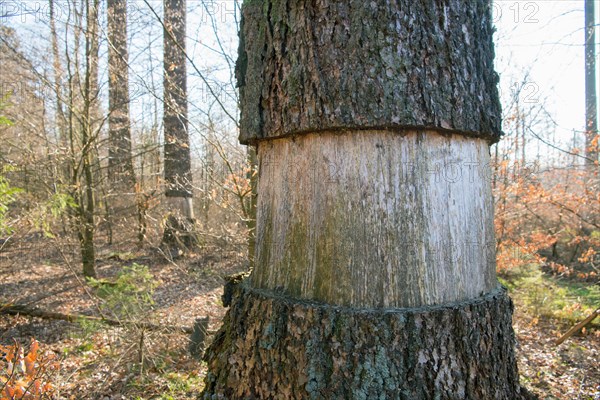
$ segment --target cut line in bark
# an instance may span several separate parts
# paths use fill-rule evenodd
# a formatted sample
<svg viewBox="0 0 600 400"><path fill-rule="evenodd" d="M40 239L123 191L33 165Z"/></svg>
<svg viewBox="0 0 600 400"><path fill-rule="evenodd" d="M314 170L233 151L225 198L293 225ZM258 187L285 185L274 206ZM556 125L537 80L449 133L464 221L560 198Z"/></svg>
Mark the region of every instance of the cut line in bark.
<svg viewBox="0 0 600 400"><path fill-rule="evenodd" d="M331 133L337 135L343 135L352 132L368 133L374 131L385 131L402 137L417 131L427 132L429 134L436 134L447 137L454 135L458 135L468 138L483 138L490 145L496 142L488 137L477 132L454 129L446 129L436 126L414 125L384 125L380 126L330 126L320 129L312 129L297 131L288 134L282 133L275 133L266 137L263 137L250 140L246 145L256 146L269 141L285 138L295 140L300 137L312 134L327 134Z"/></svg>

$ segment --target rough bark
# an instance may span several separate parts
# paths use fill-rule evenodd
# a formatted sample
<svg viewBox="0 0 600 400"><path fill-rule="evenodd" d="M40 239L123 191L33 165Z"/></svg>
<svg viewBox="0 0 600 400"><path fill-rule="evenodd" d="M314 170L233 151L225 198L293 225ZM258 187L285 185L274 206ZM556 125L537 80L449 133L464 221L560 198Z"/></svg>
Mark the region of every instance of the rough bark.
<svg viewBox="0 0 600 400"><path fill-rule="evenodd" d="M171 248L172 255L178 255L199 243L194 231L193 194L190 150L188 128L187 84L185 46L186 30L186 0L164 0L164 104L164 111L163 122L165 139L164 150L164 170L166 187L165 194L171 206L167 215L163 238L163 243Z"/></svg>
<svg viewBox="0 0 600 400"><path fill-rule="evenodd" d="M191 163L188 131L187 108L187 88L185 46L186 22L186 2L182 0L164 0L164 117L163 121L165 138L164 155L166 190L166 197L192 197L192 186Z"/></svg>
<svg viewBox="0 0 600 400"><path fill-rule="evenodd" d="M330 1L253 0L244 2L243 22L237 71L241 109L241 143L250 143L260 139L323 130L432 128L455 131L496 141L501 134L499 97L496 90L491 90L499 80L493 68L494 51L492 38L491 9L488 0L465 1L461 0Z"/></svg>
<svg viewBox="0 0 600 400"><path fill-rule="evenodd" d="M503 288L497 288L485 296L458 303L450 303L443 306L412 309L374 309L346 308L305 302L248 288L241 284L224 322L224 328L218 333L205 356L209 369L204 399L397 399L416 400L447 399L490 399L516 400L521 398L513 350L514 338L511 324L512 304Z"/></svg>
<svg viewBox="0 0 600 400"><path fill-rule="evenodd" d="M133 205L135 189L135 177L132 158L132 148L130 126L129 101L127 32L127 2L123 0L107 0L107 7L109 90L109 114L108 118L109 134L108 176L113 191L120 195L129 194L130 202ZM118 202L124 199L117 199Z"/></svg>

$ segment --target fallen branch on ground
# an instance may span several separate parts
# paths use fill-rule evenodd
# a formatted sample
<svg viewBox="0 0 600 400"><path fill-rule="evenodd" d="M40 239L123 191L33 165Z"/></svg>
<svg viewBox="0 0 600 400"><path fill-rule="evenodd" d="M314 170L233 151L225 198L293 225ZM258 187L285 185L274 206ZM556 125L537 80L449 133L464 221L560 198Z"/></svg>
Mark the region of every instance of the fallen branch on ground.
<svg viewBox="0 0 600 400"><path fill-rule="evenodd" d="M82 319L90 321L96 321L111 326L135 326L147 330L155 331L164 330L170 330L190 334L193 332L193 328L173 325L161 324L160 325L146 322L139 322L123 320L118 320L100 317L77 314L70 314L48 311L24 305L14 304L0 304L0 314L17 315L22 315L46 319L61 320L72 322L76 322ZM209 334L214 333L209 331Z"/></svg>
<svg viewBox="0 0 600 400"><path fill-rule="evenodd" d="M562 344L563 342L578 331L583 328L591 322L597 317L600 316L600 309L597 309L590 315L587 318L571 328L561 337L555 342L557 346L558 345Z"/></svg>

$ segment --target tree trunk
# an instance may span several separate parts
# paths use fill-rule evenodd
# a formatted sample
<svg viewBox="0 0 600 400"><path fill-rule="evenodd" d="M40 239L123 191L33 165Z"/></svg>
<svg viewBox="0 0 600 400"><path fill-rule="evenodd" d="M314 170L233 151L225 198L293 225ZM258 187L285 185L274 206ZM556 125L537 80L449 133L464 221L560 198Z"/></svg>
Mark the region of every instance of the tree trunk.
<svg viewBox="0 0 600 400"><path fill-rule="evenodd" d="M585 0L585 75L586 97L586 135L585 146L586 164L593 166L598 162L599 147L598 138L598 113L596 83L596 68L597 60L596 56L595 13L595 0Z"/></svg>
<svg viewBox="0 0 600 400"><path fill-rule="evenodd" d="M83 193L78 202L80 219L79 236L84 277L96 277L95 265L95 245L94 241L95 227L95 183L93 177L93 157L94 143L96 136L94 129L93 115L97 109L95 105L97 90L98 56L98 39L97 35L98 27L98 13L92 9L98 5L91 5L89 0L85 2L87 24L85 35L85 52L86 56L85 69L85 76L83 90L83 114L80 120L81 140L81 165Z"/></svg>
<svg viewBox="0 0 600 400"><path fill-rule="evenodd" d="M109 118L109 179L115 191L121 195L134 193L135 179L131 153L132 146L131 141L129 107L128 62L127 35L127 2L120 0L107 0L108 47L109 59L108 65L109 71Z"/></svg>
<svg viewBox="0 0 600 400"><path fill-rule="evenodd" d="M108 118L109 134L108 174L110 196L108 218L109 227L113 218L123 219L133 215L136 202L135 176L132 158L132 147L130 127L128 69L127 26L127 2L122 0L108 0L107 5L109 89L109 114Z"/></svg>
<svg viewBox="0 0 600 400"><path fill-rule="evenodd" d="M64 159L68 149L67 123L63 107L64 98L62 89L63 81L63 73L62 64L59 53L58 40L58 36L56 28L56 24L54 0L49 0L49 17L53 59L54 85L54 90L56 98L56 114L55 118L58 137L63 158L59 159L61 175L58 181L66 182L70 182L70 170L68 165Z"/></svg>
<svg viewBox="0 0 600 400"><path fill-rule="evenodd" d="M489 1L411 1L379 2L319 0L315 2L266 0L244 2L237 75L241 98L241 142L258 145L259 166L255 267L250 277L238 286L229 312L206 357L209 367L204 398L279 398L521 399L513 346L512 303L496 280L489 145L500 138L500 108L493 65L491 10Z"/></svg>
<svg viewBox="0 0 600 400"><path fill-rule="evenodd" d="M68 161L68 147L67 122L63 106L65 100L63 92L64 78L62 63L59 52L58 37L56 26L55 7L54 0L49 0L49 21L53 61L53 68L54 82L53 89L55 97L55 115L54 119L58 146L58 150L55 154L56 162L53 168L55 176L55 191L57 192L61 186L71 182L70 169ZM67 233L68 222L64 215L61 215L63 233Z"/></svg>
<svg viewBox="0 0 600 400"><path fill-rule="evenodd" d="M164 117L163 121L165 138L164 153L164 168L166 188L165 194L169 205L169 213L167 217L163 237L163 244L175 249L179 252L184 251L198 242L194 232L193 194L190 151L187 114L187 84L185 46L186 24L186 0L164 0Z"/></svg>
<svg viewBox="0 0 600 400"><path fill-rule="evenodd" d="M90 120L91 130L94 136L97 135L101 127L100 119L102 118L100 110L99 87L99 25L99 16L100 0L87 0L86 5L87 8L86 15L88 21L87 34L89 38L89 63L90 73L89 84Z"/></svg>
<svg viewBox="0 0 600 400"><path fill-rule="evenodd" d="M412 309L371 309L349 308L305 302L242 286L236 294L236 299L225 318L224 327L216 336L209 350L208 369L204 398L243 399L441 399L519 399L518 375L512 346L514 338L511 323L512 304L503 289L497 289L475 300L447 304L443 306Z"/></svg>

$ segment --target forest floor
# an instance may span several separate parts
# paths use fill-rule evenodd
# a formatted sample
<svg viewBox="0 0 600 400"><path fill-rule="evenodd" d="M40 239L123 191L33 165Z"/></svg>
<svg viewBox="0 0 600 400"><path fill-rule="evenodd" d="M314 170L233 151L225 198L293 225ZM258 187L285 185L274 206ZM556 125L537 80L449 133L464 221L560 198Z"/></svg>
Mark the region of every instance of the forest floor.
<svg viewBox="0 0 600 400"><path fill-rule="evenodd" d="M60 368L47 377L56 387L55 399L196 399L202 388L206 364L191 357L188 350L188 334L169 328L179 326L192 327L196 318L210 316L209 331L216 331L226 311L221 304L223 277L246 270L242 245L207 246L198 253L174 262L169 261L156 249L133 250L117 253L101 248L98 253L98 275L109 288L113 287L122 268L136 264L147 266L151 277L147 292L152 293L153 303L130 308L127 314L118 314L132 303L139 305L139 299L129 294L120 297L117 289L102 297L98 291L85 284L79 270L63 247L48 245L49 238L28 239L24 244L7 246L0 251L0 304L23 304L53 312L98 316L101 310L134 322L126 327L109 327L82 319L75 322L0 314L0 345L11 345L13 340L26 346L32 337L39 341L41 349L56 354ZM554 341L599 300L597 287L575 283L566 284L558 279L529 270L525 272L502 275L502 282L508 286L515 303L514 323L517 339L517 352L522 384L543 399L600 400L600 332L597 322L559 346ZM158 324L162 329L147 330L141 322ZM148 285L148 280L134 280L135 284Z"/></svg>

